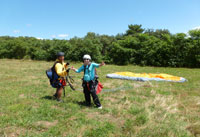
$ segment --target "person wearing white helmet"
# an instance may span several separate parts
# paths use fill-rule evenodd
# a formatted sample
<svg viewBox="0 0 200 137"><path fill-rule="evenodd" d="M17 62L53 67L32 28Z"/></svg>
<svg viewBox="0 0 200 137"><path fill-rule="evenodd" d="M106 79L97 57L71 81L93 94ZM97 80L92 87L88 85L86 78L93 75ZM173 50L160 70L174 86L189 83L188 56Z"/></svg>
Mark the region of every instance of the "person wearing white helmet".
<svg viewBox="0 0 200 137"><path fill-rule="evenodd" d="M77 69L72 66L71 69L75 71L77 73L81 73L79 72L84 71L83 82L82 86L83 86L84 95L85 97L86 105L90 106L91 104L91 99L90 95L92 96L94 103L97 107L98 109L102 109L102 107L98 97L96 93L96 80L97 78L95 76L95 68L97 68L105 65L105 63L103 62L100 64L95 63L91 62L91 56L87 54L83 56L83 58L84 64L78 69Z"/></svg>
<svg viewBox="0 0 200 137"><path fill-rule="evenodd" d="M86 59L92 60L91 59L90 55L87 54L83 56L83 60Z"/></svg>

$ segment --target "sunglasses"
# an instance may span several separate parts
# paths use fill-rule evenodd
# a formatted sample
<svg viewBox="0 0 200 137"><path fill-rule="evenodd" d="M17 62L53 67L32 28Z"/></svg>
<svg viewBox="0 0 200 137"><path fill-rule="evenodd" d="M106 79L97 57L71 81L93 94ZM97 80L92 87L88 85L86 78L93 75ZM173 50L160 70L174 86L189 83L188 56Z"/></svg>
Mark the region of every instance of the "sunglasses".
<svg viewBox="0 0 200 137"><path fill-rule="evenodd" d="M90 60L88 59L83 59L86 60Z"/></svg>

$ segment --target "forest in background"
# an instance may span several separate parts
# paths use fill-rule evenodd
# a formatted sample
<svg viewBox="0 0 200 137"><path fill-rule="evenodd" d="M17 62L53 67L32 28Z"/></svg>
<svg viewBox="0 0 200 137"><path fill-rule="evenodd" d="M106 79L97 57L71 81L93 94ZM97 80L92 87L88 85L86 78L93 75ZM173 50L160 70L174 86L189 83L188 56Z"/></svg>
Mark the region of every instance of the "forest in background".
<svg viewBox="0 0 200 137"><path fill-rule="evenodd" d="M97 62L104 61L109 64L126 65L131 64L135 65L148 66L176 67L200 67L200 29L190 30L187 34L181 33L172 34L169 30L165 29L145 29L141 27L143 26L138 24L132 25L132 23L124 33L113 36L105 35L100 35L92 32L88 32L83 38L75 37L68 40L51 39L39 39L32 37L20 37L0 36L0 58L17 59L23 59L42 60L51 61L56 59L56 53L60 51L65 52L65 60L70 61L82 61L83 54L90 54L93 61Z"/></svg>

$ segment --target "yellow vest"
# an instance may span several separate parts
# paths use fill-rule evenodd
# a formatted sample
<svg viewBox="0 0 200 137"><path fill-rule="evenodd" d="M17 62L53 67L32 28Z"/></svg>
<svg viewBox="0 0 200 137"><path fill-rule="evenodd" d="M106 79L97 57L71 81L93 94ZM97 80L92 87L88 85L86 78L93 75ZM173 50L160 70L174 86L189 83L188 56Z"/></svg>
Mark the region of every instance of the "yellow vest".
<svg viewBox="0 0 200 137"><path fill-rule="evenodd" d="M66 64L67 63L62 62L61 64L60 62L58 63L56 63L55 68L56 73L61 77L63 77L67 76L68 73L66 71L68 67ZM56 62L60 61L58 60L56 60Z"/></svg>

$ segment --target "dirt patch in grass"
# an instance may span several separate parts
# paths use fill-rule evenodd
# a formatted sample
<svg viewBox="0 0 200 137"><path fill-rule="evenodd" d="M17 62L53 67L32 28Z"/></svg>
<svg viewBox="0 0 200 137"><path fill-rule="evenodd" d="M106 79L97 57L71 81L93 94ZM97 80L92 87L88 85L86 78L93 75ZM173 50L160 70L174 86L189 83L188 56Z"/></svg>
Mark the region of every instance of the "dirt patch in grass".
<svg viewBox="0 0 200 137"><path fill-rule="evenodd" d="M196 105L199 105L200 107L200 100L199 103L198 101Z"/></svg>
<svg viewBox="0 0 200 137"><path fill-rule="evenodd" d="M78 119L74 116L72 116L67 120L72 121Z"/></svg>
<svg viewBox="0 0 200 137"><path fill-rule="evenodd" d="M121 91L115 94L111 94L111 96L104 97L105 102L107 102L106 105L106 107L112 107L110 106L114 107L114 106L118 108L119 109L124 108L126 105L126 107L130 105L131 103L129 99L128 101L128 93L125 91Z"/></svg>
<svg viewBox="0 0 200 137"><path fill-rule="evenodd" d="M135 88L143 87L144 85L148 85L143 82L134 82L133 85L134 89Z"/></svg>
<svg viewBox="0 0 200 137"><path fill-rule="evenodd" d="M117 102L117 99L113 96L106 96L108 97L104 97L104 100L114 103L115 102Z"/></svg>
<svg viewBox="0 0 200 137"><path fill-rule="evenodd" d="M155 85L148 81L146 82L140 82L138 81L133 83L134 88L138 88L142 87L147 88L156 87L158 85Z"/></svg>
<svg viewBox="0 0 200 137"><path fill-rule="evenodd" d="M98 112L89 112L85 114L87 115L87 117L91 119L98 120L103 120L107 121L111 123L113 123L118 126L120 127L124 125L125 121L119 117L116 117L108 113L104 114L102 114Z"/></svg>
<svg viewBox="0 0 200 137"><path fill-rule="evenodd" d="M37 126L42 126L46 128L49 128L56 125L58 122L57 120L56 120L52 122L46 121L39 121L34 124Z"/></svg>
<svg viewBox="0 0 200 137"><path fill-rule="evenodd" d="M144 86L143 84L143 87L148 88L152 87L152 85L145 84Z"/></svg>
<svg viewBox="0 0 200 137"><path fill-rule="evenodd" d="M0 133L0 137L2 134L2 136L9 137L16 137L20 136L25 135L25 134L27 131L28 130L21 127L8 127L3 129L2 129Z"/></svg>
<svg viewBox="0 0 200 137"><path fill-rule="evenodd" d="M194 124L189 126L186 128L186 129L190 131L195 137L200 136L200 124Z"/></svg>
<svg viewBox="0 0 200 137"><path fill-rule="evenodd" d="M122 100L124 101L120 100L115 107L118 111L120 113L117 115L120 115L121 111L124 110L129 109L131 105L132 104L130 100L126 99L127 100Z"/></svg>
<svg viewBox="0 0 200 137"><path fill-rule="evenodd" d="M40 107L38 106L33 106L32 108L36 109Z"/></svg>
<svg viewBox="0 0 200 137"><path fill-rule="evenodd" d="M32 108L36 109L40 107L39 103L34 103L32 106Z"/></svg>
<svg viewBox="0 0 200 137"><path fill-rule="evenodd" d="M64 109L58 106L53 105L53 106L50 107L53 109L64 111Z"/></svg>
<svg viewBox="0 0 200 137"><path fill-rule="evenodd" d="M155 95L156 93L156 91L152 89L151 91L150 91L152 95Z"/></svg>
<svg viewBox="0 0 200 137"><path fill-rule="evenodd" d="M178 104L173 97L174 96L163 96L159 94L157 94L154 99L147 102L146 102L145 106L147 109L150 117L152 117L152 119L156 119L155 118L159 121L164 121L165 119L168 115L169 114L173 114L178 113L179 109L178 111ZM154 110L152 111L148 109L151 108L154 107ZM152 92L154 93L153 89Z"/></svg>
<svg viewBox="0 0 200 137"><path fill-rule="evenodd" d="M114 79L113 78L111 82L111 79L109 82L103 83L102 83L104 87L109 88L116 88L116 85L123 85L124 81L122 80Z"/></svg>
<svg viewBox="0 0 200 137"><path fill-rule="evenodd" d="M173 98L173 96L167 96L169 97L159 95L158 94L155 98L153 103L156 105L158 105L162 108L163 108L169 113L176 113L178 111L177 106L178 108L178 104Z"/></svg>
<svg viewBox="0 0 200 137"><path fill-rule="evenodd" d="M20 94L19 97L20 98L25 98L25 95L24 94Z"/></svg>
<svg viewBox="0 0 200 137"><path fill-rule="evenodd" d="M131 92L125 91L120 91L120 92L112 94L111 95L104 98L105 102L106 102L105 105L106 108L112 108L118 110L116 111L120 113L115 115L120 115L122 111L122 110L126 110L127 109L132 105L132 101L129 98L129 93Z"/></svg>
<svg viewBox="0 0 200 137"><path fill-rule="evenodd" d="M88 129L88 126L84 126L80 128L79 133L77 136L78 137L82 137L84 132Z"/></svg>
<svg viewBox="0 0 200 137"><path fill-rule="evenodd" d="M62 137L73 136L79 137L83 137L85 131L89 130L90 128L91 130L91 126L87 125L82 125L80 128L74 129L68 131L63 133L62 136Z"/></svg>

